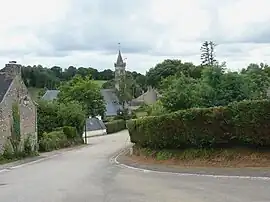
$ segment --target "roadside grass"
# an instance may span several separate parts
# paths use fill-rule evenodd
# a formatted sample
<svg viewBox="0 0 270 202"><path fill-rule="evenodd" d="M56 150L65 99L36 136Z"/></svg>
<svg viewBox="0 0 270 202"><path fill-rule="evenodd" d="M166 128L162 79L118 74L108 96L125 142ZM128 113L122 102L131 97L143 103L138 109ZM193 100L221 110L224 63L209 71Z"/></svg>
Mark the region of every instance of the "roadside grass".
<svg viewBox="0 0 270 202"><path fill-rule="evenodd" d="M168 165L191 166L199 166L206 167L210 166L217 167L270 167L270 150L264 149L236 148L230 148L208 149L209 148L193 149L193 148L182 150L154 150L146 148L141 148L134 146L133 149L133 155L129 157L138 162L145 163L164 164Z"/></svg>

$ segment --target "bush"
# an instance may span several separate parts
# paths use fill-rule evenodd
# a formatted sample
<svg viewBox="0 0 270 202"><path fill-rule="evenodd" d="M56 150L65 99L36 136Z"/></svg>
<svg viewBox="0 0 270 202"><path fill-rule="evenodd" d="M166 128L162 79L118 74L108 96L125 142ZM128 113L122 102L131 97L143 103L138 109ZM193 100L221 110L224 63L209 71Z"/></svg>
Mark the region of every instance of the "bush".
<svg viewBox="0 0 270 202"><path fill-rule="evenodd" d="M266 100L261 100L259 101L245 101L232 103L226 107L202 108L197 108L179 111L174 113L168 114L161 116L146 117L128 121L128 125L131 141L137 145L143 147L147 147L157 149L176 149L188 147L202 148L203 147L216 147L249 146L270 146L270 101Z"/></svg>
<svg viewBox="0 0 270 202"><path fill-rule="evenodd" d="M167 114L168 112L163 106L160 100L157 101L157 102L149 106L147 110L148 115L153 116L157 116Z"/></svg>
<svg viewBox="0 0 270 202"><path fill-rule="evenodd" d="M48 133L44 133L42 136L42 137L39 142L39 147L40 151L45 152L46 152L58 149L69 146L67 137L66 136L63 131L55 131Z"/></svg>
<svg viewBox="0 0 270 202"><path fill-rule="evenodd" d="M53 132L48 133L44 132L39 141L39 148L41 152L46 152L58 149L76 145L81 144L83 144L83 140L82 137L77 135L77 133L76 128L68 126L63 126L65 127L60 127L56 128Z"/></svg>
<svg viewBox="0 0 270 202"><path fill-rule="evenodd" d="M64 126L63 129L64 134L65 134L68 139L73 139L77 137L77 133L76 128L69 126Z"/></svg>
<svg viewBox="0 0 270 202"><path fill-rule="evenodd" d="M116 120L109 122L105 123L105 125L107 129L107 134L115 133L116 132L126 129L126 124L125 120Z"/></svg>
<svg viewBox="0 0 270 202"><path fill-rule="evenodd" d="M71 126L76 128L78 134L82 134L85 120L85 114L80 104L73 102L65 104L61 104L57 102L52 102L40 101L38 104L38 134L39 140L45 132L48 133L53 131L57 128L65 126Z"/></svg>

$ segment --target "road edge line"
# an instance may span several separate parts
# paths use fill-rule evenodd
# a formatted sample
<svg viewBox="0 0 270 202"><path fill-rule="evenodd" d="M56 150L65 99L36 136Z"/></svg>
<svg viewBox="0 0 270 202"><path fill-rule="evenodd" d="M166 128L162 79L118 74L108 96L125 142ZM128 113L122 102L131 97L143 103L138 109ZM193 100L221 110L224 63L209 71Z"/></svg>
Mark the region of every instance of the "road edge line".
<svg viewBox="0 0 270 202"><path fill-rule="evenodd" d="M186 177L190 176L197 177L201 177L218 178L237 179L242 179L257 180L270 181L270 177L250 176L229 175L220 175L208 174L190 173L173 172L165 171L159 171L148 169L139 168L134 166L126 165L128 164L120 163L118 160L119 156L125 153L130 148L127 148L122 151L120 151L117 155L113 157L113 161L115 164L124 168L126 168L147 173L167 174L168 174Z"/></svg>

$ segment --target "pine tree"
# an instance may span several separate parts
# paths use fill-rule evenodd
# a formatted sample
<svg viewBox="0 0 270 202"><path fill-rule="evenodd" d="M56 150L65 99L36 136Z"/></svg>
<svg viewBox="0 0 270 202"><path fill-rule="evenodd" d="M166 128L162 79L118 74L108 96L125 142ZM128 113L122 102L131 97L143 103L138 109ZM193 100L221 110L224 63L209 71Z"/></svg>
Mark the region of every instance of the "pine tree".
<svg viewBox="0 0 270 202"><path fill-rule="evenodd" d="M201 64L204 65L211 65L211 66L215 64L217 62L215 58L215 50L216 44L214 42L210 41L206 41L202 44L201 49Z"/></svg>

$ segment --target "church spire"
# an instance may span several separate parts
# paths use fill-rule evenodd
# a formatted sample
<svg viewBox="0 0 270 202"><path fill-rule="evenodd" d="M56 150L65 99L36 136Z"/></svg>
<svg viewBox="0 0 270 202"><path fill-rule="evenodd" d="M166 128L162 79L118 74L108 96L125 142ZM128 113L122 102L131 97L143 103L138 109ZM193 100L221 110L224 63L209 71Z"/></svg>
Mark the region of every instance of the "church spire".
<svg viewBox="0 0 270 202"><path fill-rule="evenodd" d="M115 69L115 87L118 91L120 88L120 84L121 80L125 77L125 72L126 64L123 60L120 49L120 43L118 43L119 47L118 55L116 63L114 63Z"/></svg>
<svg viewBox="0 0 270 202"><path fill-rule="evenodd" d="M119 48L117 60L115 64L115 67L125 67L126 65L126 64L123 60L121 53L120 47L120 43L118 43Z"/></svg>
<svg viewBox="0 0 270 202"><path fill-rule="evenodd" d="M120 49L119 50L116 64L120 65L123 64L123 61Z"/></svg>

